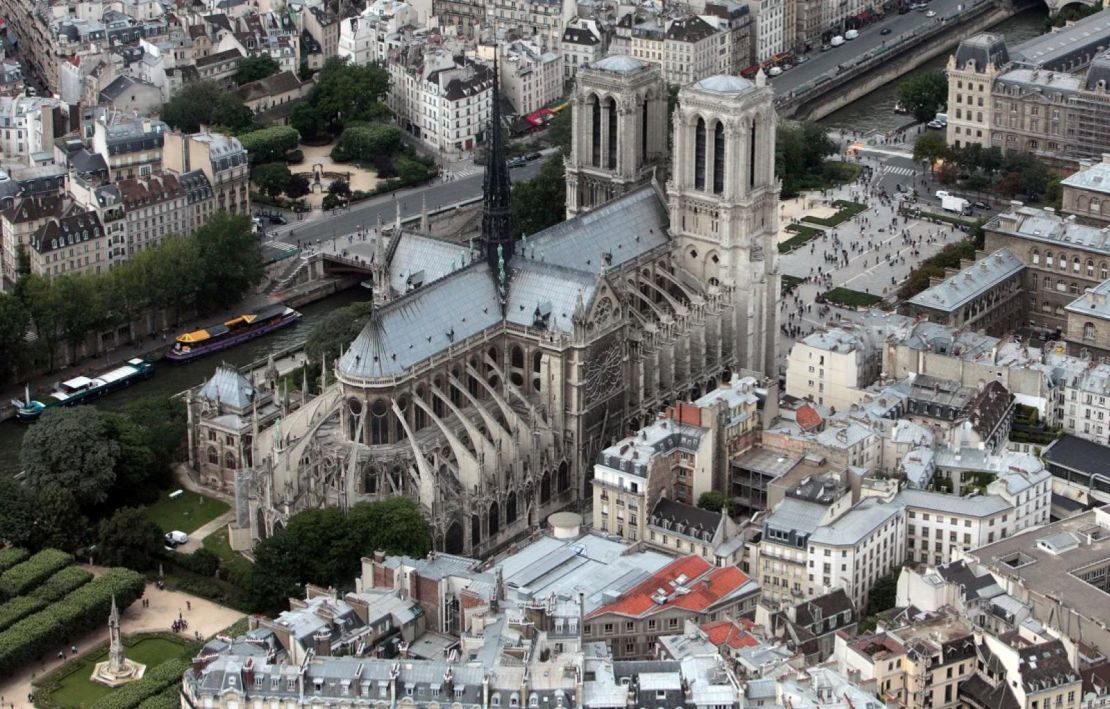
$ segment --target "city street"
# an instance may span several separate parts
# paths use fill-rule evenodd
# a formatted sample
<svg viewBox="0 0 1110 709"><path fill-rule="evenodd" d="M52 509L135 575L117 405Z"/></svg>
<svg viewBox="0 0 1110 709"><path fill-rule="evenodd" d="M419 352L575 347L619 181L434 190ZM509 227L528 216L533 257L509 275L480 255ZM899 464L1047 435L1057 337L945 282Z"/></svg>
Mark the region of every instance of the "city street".
<svg viewBox="0 0 1110 709"><path fill-rule="evenodd" d="M836 73L837 65L848 62L876 48L897 43L900 37L925 28L957 13L969 4L969 0L933 0L927 4L929 10L936 12L936 17L928 18L925 11L914 11L901 15L895 12L860 30L858 38L824 52L819 51L819 46L814 46L807 61L770 80L777 96L785 95L826 74L832 75ZM885 36L880 33L886 27L892 31Z"/></svg>
<svg viewBox="0 0 1110 709"><path fill-rule="evenodd" d="M298 221L293 214L288 215L290 224L267 228L266 237L295 245L297 241L310 241L344 235L375 226L380 215L383 224L392 224L396 215L396 202L400 203L402 217L419 217L423 196L430 211L481 196L484 173L479 165L477 171L444 181L442 177L426 185L382 195L354 204L348 210L327 213L315 211L306 215L304 220ZM532 179L538 172L544 160L534 160L527 165L511 170L511 179L516 182Z"/></svg>

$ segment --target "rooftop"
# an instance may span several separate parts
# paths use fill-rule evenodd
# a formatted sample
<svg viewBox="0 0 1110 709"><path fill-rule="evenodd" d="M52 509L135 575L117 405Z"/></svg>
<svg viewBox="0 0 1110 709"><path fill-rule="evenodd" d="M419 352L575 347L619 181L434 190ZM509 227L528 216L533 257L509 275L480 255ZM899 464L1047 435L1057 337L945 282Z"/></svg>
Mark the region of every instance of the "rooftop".
<svg viewBox="0 0 1110 709"><path fill-rule="evenodd" d="M707 612L719 603L745 592L755 592L758 586L736 566L715 567L701 557L691 555L677 559L615 600L600 607L587 615L590 619L609 613L630 617L644 617L675 609L681 609L697 613Z"/></svg>
<svg viewBox="0 0 1110 709"><path fill-rule="evenodd" d="M1105 47L1110 36L1110 10L1102 10L1065 27L1027 40L1015 46L1012 51L1013 59L1026 63L1051 69L1060 68L1069 63L1069 59L1093 50L1098 47Z"/></svg>
<svg viewBox="0 0 1110 709"><path fill-rule="evenodd" d="M1110 280L1106 280L1092 288L1086 289L1085 293L1068 304L1065 309L1070 312L1097 319L1110 319Z"/></svg>
<svg viewBox="0 0 1110 709"><path fill-rule="evenodd" d="M908 302L920 307L949 312L957 310L974 299L995 288L1024 269L1024 264L1008 249L1002 248L933 286L910 298Z"/></svg>
<svg viewBox="0 0 1110 709"><path fill-rule="evenodd" d="M866 498L858 503L835 521L817 528L810 538L809 542L834 546L855 546L877 529L899 515L901 505L886 503L874 498Z"/></svg>
<svg viewBox="0 0 1110 709"><path fill-rule="evenodd" d="M1110 194L1110 154L1104 156L1102 161L1082 168L1061 181L1061 185L1065 186Z"/></svg>

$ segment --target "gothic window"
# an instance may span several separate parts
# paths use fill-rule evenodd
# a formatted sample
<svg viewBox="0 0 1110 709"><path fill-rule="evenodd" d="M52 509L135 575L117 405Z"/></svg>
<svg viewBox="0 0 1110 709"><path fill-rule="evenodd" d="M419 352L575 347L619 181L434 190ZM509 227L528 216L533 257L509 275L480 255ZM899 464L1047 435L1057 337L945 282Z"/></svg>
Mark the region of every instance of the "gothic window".
<svg viewBox="0 0 1110 709"><path fill-rule="evenodd" d="M219 460L218 453L215 447L209 447L207 450L207 459L209 464L215 465L219 465Z"/></svg>
<svg viewBox="0 0 1110 709"><path fill-rule="evenodd" d="M396 418L394 441L404 440L407 436L406 431L401 419ZM400 411L402 416L405 416L408 409L409 399L408 395L403 394L397 398L396 403L397 407Z"/></svg>
<svg viewBox="0 0 1110 709"><path fill-rule="evenodd" d="M694 167L695 173L695 188L701 190L705 189L706 146L706 127L704 119L699 118L697 123L695 135L695 163Z"/></svg>
<svg viewBox="0 0 1110 709"><path fill-rule="evenodd" d="M1036 265L1040 264L1041 259L1039 250L1033 248L1031 255L1032 263Z"/></svg>
<svg viewBox="0 0 1110 709"><path fill-rule="evenodd" d="M540 492L540 503L545 504L551 499L551 479L550 472L545 471L541 479Z"/></svg>
<svg viewBox="0 0 1110 709"><path fill-rule="evenodd" d="M471 514L471 542L472 546L476 546L480 544L481 538L480 518L478 514Z"/></svg>
<svg viewBox="0 0 1110 709"><path fill-rule="evenodd" d="M506 525L512 524L517 519L517 501L515 492L510 492L506 500L505 511L505 521Z"/></svg>
<svg viewBox="0 0 1110 709"><path fill-rule="evenodd" d="M490 504L488 524L489 532L489 536L493 536L499 533L500 526L499 507L498 503L495 501Z"/></svg>
<svg viewBox="0 0 1110 709"><path fill-rule="evenodd" d="M1076 255L1073 259L1073 273L1079 273L1081 266L1080 258Z"/></svg>
<svg viewBox="0 0 1110 709"><path fill-rule="evenodd" d="M362 403L359 399L351 397L348 401L348 413L347 417L348 425L347 430L349 439L356 441L360 440L359 429L359 418L362 412Z"/></svg>
<svg viewBox="0 0 1110 709"><path fill-rule="evenodd" d="M532 360L532 387L534 392L539 392L541 389L541 380L540 376L542 363L542 352L538 351L533 353Z"/></svg>
<svg viewBox="0 0 1110 709"><path fill-rule="evenodd" d="M714 159L713 182L713 192L716 194L721 194L724 188L725 156L725 143L724 128L722 123L718 121L715 128L714 135Z"/></svg>
<svg viewBox="0 0 1110 709"><path fill-rule="evenodd" d="M477 398L479 397L479 383L477 379L467 371L467 387L468 391L472 397ZM476 358L472 358L469 363L471 368L475 371L479 371Z"/></svg>
<svg viewBox="0 0 1110 709"><path fill-rule="evenodd" d="M388 406L384 399L377 399L372 404L370 410L370 423L371 445L388 443L388 422L387 418L388 410Z"/></svg>
<svg viewBox="0 0 1110 709"><path fill-rule="evenodd" d="M524 385L524 376L525 358L524 351L520 346L514 345L511 350L511 361L510 380L514 386L521 387Z"/></svg>
<svg viewBox="0 0 1110 709"><path fill-rule="evenodd" d="M557 479L557 490L561 493L569 489L569 467L566 461L564 461L559 464Z"/></svg>
<svg viewBox="0 0 1110 709"><path fill-rule="evenodd" d="M1093 340L1095 337L1095 326L1090 322L1086 322L1083 327L1083 338L1086 340Z"/></svg>
<svg viewBox="0 0 1110 709"><path fill-rule="evenodd" d="M442 418L444 416L445 406L441 398L433 391L430 397L430 403L432 407L433 413L436 417ZM433 387L439 392L446 393L444 389L442 376L438 375L433 379Z"/></svg>
<svg viewBox="0 0 1110 709"><path fill-rule="evenodd" d="M449 393L449 397L452 404L457 407L461 405L461 394L456 386L449 381L448 385ZM461 386L462 378L459 367L454 367L451 372L453 380L459 382Z"/></svg>
<svg viewBox="0 0 1110 709"><path fill-rule="evenodd" d="M427 415L422 407L416 406L414 409L413 417L415 430L419 431L427 425ZM417 386L416 396L427 404L428 401L428 392L424 385Z"/></svg>
<svg viewBox="0 0 1110 709"><path fill-rule="evenodd" d="M750 137L749 164L749 186L754 186L755 182L757 153L756 151L757 147L756 135L758 127L757 122L753 119L751 127Z"/></svg>
<svg viewBox="0 0 1110 709"><path fill-rule="evenodd" d="M227 469L232 470L236 468L236 460L234 454L230 452L225 453L224 466Z"/></svg>
<svg viewBox="0 0 1110 709"><path fill-rule="evenodd" d="M1095 269L1093 260L1088 259L1086 263L1086 273L1087 277L1091 278L1095 277L1094 276Z"/></svg>
<svg viewBox="0 0 1110 709"><path fill-rule="evenodd" d="M1104 262L1100 262L1099 269L1099 276L1101 280L1105 280L1110 277L1110 268L1108 268L1107 262L1103 261Z"/></svg>
<svg viewBox="0 0 1110 709"><path fill-rule="evenodd" d="M601 108L600 101L596 95L590 99L592 124L591 139L592 139L591 164L595 167L600 167L601 163Z"/></svg>
<svg viewBox="0 0 1110 709"><path fill-rule="evenodd" d="M614 170L617 166L618 131L617 124L617 107L614 99L609 98L607 102L607 134L608 138L607 153L607 167Z"/></svg>

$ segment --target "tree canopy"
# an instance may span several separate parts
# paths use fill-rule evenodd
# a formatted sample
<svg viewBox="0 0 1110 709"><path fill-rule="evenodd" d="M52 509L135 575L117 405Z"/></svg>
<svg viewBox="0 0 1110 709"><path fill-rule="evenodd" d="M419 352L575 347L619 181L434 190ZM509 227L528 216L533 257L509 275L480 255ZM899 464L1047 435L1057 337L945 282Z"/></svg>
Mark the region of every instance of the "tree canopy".
<svg viewBox="0 0 1110 709"><path fill-rule="evenodd" d="M912 114L917 121L922 122L932 120L937 112L945 107L948 93L947 78L943 70L915 75L902 81L898 86L898 100L906 110Z"/></svg>
<svg viewBox="0 0 1110 709"><path fill-rule="evenodd" d="M145 510L134 507L125 507L117 511L109 518L102 521L98 526L97 541L97 560L101 565L126 567L139 571L143 571L153 568L163 543L163 531L147 517Z"/></svg>
<svg viewBox="0 0 1110 709"><path fill-rule="evenodd" d="M317 362L322 358L334 359L342 354L365 326L372 312L372 302L367 301L347 305L330 313L318 321L308 333L305 343L305 354L310 361Z"/></svg>
<svg viewBox="0 0 1110 709"><path fill-rule="evenodd" d="M170 126L188 133L196 132L203 126L222 128L234 133L241 131L250 126L253 120L253 114L236 93L226 91L214 82L201 80L184 84L162 108L161 118Z"/></svg>
<svg viewBox="0 0 1110 709"><path fill-rule="evenodd" d="M780 122L776 130L775 161L775 171L782 183L782 197L787 198L795 196L802 190L820 187L824 181L826 157L837 152L837 145L828 138L826 129L813 122Z"/></svg>
<svg viewBox="0 0 1110 709"><path fill-rule="evenodd" d="M420 509L415 502L401 496L379 501L355 504L347 513L338 508L310 509L293 516L285 529L259 543L254 549L255 563L251 583L252 606L259 612L276 613L286 608L288 597L302 595L304 582L349 589L360 568L360 559L380 549L392 554L423 556L432 548L430 534Z"/></svg>
<svg viewBox="0 0 1110 709"><path fill-rule="evenodd" d="M297 130L289 126L274 125L241 134L238 137L244 149L248 151L251 162L256 165L271 162L284 161L287 153L296 149L299 143L299 136Z"/></svg>
<svg viewBox="0 0 1110 709"><path fill-rule="evenodd" d="M210 217L191 237L199 254L200 277L196 293L197 303L202 308L217 308L228 307L241 301L245 294L261 281L264 274L260 245L253 233L250 218L243 214L232 215L222 211Z"/></svg>
<svg viewBox="0 0 1110 709"><path fill-rule="evenodd" d="M566 220L566 190L565 173L562 154L555 154L545 160L538 174L533 179L516 183L512 188L512 212L513 226L518 234L531 235Z"/></svg>
<svg viewBox="0 0 1110 709"><path fill-rule="evenodd" d="M730 507L728 497L724 492L710 490L702 493L697 502L698 507L715 512L719 512Z"/></svg>
<svg viewBox="0 0 1110 709"><path fill-rule="evenodd" d="M252 182L256 185L266 194L272 197L277 197L285 191L289 184L292 174L288 167L285 163L273 162L259 165L253 168L251 175Z"/></svg>
<svg viewBox="0 0 1110 709"><path fill-rule="evenodd" d="M927 161L931 166L938 160L947 157L950 152L943 131L926 131L917 138L914 145L913 158L915 162Z"/></svg>
<svg viewBox="0 0 1110 709"><path fill-rule="evenodd" d="M241 85L268 77L278 72L280 64L268 54L259 54L241 59L235 78L236 84Z"/></svg>
<svg viewBox="0 0 1110 709"><path fill-rule="evenodd" d="M120 456L119 442L114 440L104 414L94 407L81 407L48 409L36 423L30 427L23 439L20 458L27 484L34 490L41 490L50 485L56 485L74 494L86 510L104 502L116 478L115 467Z"/></svg>
<svg viewBox="0 0 1110 709"><path fill-rule="evenodd" d="M389 110L381 100L389 88L389 74L384 68L374 65L359 65L347 63L344 59L334 57L327 60L316 77L316 83L304 102L297 106L291 116L290 123L307 140L313 140L321 130L326 134L337 135L348 123L383 119L389 116Z"/></svg>

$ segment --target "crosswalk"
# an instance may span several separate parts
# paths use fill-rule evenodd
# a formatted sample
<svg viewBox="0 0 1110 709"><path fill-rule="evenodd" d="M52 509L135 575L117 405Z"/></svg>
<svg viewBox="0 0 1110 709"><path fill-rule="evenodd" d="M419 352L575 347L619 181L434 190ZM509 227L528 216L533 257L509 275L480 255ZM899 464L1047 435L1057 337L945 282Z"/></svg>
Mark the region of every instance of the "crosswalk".
<svg viewBox="0 0 1110 709"><path fill-rule="evenodd" d="M882 169L884 174L889 174L907 176L913 176L919 174L920 171L912 167L892 166L886 166Z"/></svg>
<svg viewBox="0 0 1110 709"><path fill-rule="evenodd" d="M443 170L443 178L446 180L454 180L463 179L470 176L481 174L484 170L483 166L470 164L460 167L454 167Z"/></svg>

